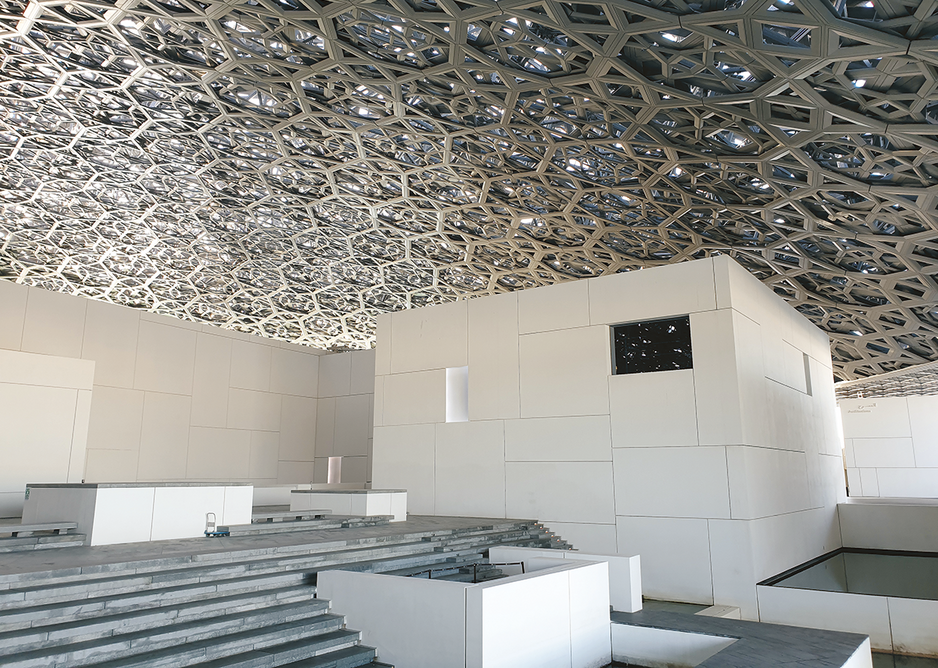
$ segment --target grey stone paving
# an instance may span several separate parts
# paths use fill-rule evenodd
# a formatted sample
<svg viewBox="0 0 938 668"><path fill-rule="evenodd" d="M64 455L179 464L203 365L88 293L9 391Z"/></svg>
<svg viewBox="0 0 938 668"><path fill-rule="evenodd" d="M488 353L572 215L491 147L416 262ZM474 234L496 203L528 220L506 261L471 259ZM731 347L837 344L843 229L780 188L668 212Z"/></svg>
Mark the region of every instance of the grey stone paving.
<svg viewBox="0 0 938 668"><path fill-rule="evenodd" d="M866 637L862 635L821 630L660 611L642 611L637 613L612 612L612 623L617 623L737 638L736 642L700 664L698 668L776 668L781 665L791 668L839 668L850 658Z"/></svg>
<svg viewBox="0 0 938 668"><path fill-rule="evenodd" d="M938 659L930 658L897 655L873 652L873 668L938 668Z"/></svg>

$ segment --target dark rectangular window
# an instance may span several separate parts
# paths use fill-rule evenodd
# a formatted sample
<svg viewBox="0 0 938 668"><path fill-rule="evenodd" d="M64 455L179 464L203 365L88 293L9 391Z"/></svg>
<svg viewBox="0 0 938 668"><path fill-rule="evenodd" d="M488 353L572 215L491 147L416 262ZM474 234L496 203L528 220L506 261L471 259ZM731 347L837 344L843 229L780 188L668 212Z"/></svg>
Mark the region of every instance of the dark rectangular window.
<svg viewBox="0 0 938 668"><path fill-rule="evenodd" d="M693 368L692 358L689 316L676 318L613 326L613 333L615 374L629 374Z"/></svg>

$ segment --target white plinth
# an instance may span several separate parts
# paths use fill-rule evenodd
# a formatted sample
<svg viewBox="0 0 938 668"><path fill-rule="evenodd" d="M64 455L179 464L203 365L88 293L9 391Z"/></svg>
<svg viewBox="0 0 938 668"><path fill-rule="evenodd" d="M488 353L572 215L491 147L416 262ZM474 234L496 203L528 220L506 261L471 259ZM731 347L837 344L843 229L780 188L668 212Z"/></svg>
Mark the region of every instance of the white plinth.
<svg viewBox="0 0 938 668"><path fill-rule="evenodd" d="M325 509L336 515L361 516L393 515L392 523L406 520L407 508L407 490L372 490L338 489L334 490L314 489L308 490L300 489L291 491L290 511L301 511L319 509Z"/></svg>
<svg viewBox="0 0 938 668"><path fill-rule="evenodd" d="M162 483L103 483L99 484L27 484L27 496L23 513L23 523L38 523L50 521L74 521L78 523L78 532L85 534L88 545L101 545L196 537L204 536L207 512L215 513L218 525L246 524L251 523L253 488L250 484Z"/></svg>

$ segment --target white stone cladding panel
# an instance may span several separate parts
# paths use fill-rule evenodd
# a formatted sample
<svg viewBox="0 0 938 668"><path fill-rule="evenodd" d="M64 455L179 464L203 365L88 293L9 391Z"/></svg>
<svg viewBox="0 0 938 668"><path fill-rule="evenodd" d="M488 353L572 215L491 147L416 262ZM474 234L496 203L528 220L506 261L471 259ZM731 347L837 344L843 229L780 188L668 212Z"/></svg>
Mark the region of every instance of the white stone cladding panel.
<svg viewBox="0 0 938 668"><path fill-rule="evenodd" d="M588 279L590 323L607 325L677 316L716 309L716 301L713 264L710 260L702 262L686 262L664 267L658 267Z"/></svg>
<svg viewBox="0 0 938 668"><path fill-rule="evenodd" d="M519 319L519 333L524 334L584 327L590 325L588 281L571 281L551 286L521 291L518 295Z"/></svg>
<svg viewBox="0 0 938 668"><path fill-rule="evenodd" d="M393 314L391 321L392 339L400 343L391 350L390 373L399 373L467 366L468 362L468 309L466 300L428 307Z"/></svg>
<svg viewBox="0 0 938 668"><path fill-rule="evenodd" d="M520 360L521 418L587 415L609 415L609 406L607 377L610 373L610 335L607 327L598 326L520 335Z"/></svg>
<svg viewBox="0 0 938 668"><path fill-rule="evenodd" d="M617 375L609 376L609 397L613 447L689 446L698 445L696 400L693 368L652 373ZM664 405L671 407L667 419L663 420L659 410Z"/></svg>
<svg viewBox="0 0 938 668"><path fill-rule="evenodd" d="M506 461L611 461L612 455L610 444L610 420L608 415L594 416L557 417L505 420Z"/></svg>
<svg viewBox="0 0 938 668"><path fill-rule="evenodd" d="M471 300L468 304L468 363L471 370L468 377L469 389L469 420L482 420L520 417L519 345L518 332L518 294L511 293L487 299Z"/></svg>
<svg viewBox="0 0 938 668"><path fill-rule="evenodd" d="M726 452L724 447L623 448L614 450L616 515L704 518L730 518L730 498L728 485Z"/></svg>
<svg viewBox="0 0 938 668"><path fill-rule="evenodd" d="M642 571L642 590L646 597L709 604L713 603L711 575L710 543L708 521L703 519L616 516L618 554L641 555Z"/></svg>
<svg viewBox="0 0 938 668"><path fill-rule="evenodd" d="M461 422L436 425L435 442L435 513L441 515L458 515L502 518L506 517L505 500L505 454L504 423L500 421L483 421L479 422Z"/></svg>
<svg viewBox="0 0 938 668"><path fill-rule="evenodd" d="M506 511L509 517L563 522L610 523L614 521L614 501L612 462L506 462Z"/></svg>

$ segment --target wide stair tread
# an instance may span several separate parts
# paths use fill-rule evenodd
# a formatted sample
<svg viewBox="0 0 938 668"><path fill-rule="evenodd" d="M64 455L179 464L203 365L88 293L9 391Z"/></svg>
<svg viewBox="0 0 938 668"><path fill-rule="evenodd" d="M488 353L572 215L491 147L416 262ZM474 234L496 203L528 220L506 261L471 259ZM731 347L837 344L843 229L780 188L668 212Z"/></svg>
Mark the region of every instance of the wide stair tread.
<svg viewBox="0 0 938 668"><path fill-rule="evenodd" d="M310 649L308 638L271 647L225 657L198 664L199 668L259 668L269 666L285 666L291 668L355 668L359 666L367 666L373 663L376 655L376 648L359 644L335 649L334 646L348 640L356 639L361 635L357 631L345 629L342 635L330 636L331 641Z"/></svg>
<svg viewBox="0 0 938 668"><path fill-rule="evenodd" d="M82 534L69 533L67 534L39 534L28 536L0 538L0 553L18 552L35 550L58 549L70 547L79 547L84 545L86 536Z"/></svg>
<svg viewBox="0 0 938 668"><path fill-rule="evenodd" d="M313 600L315 588L311 586L295 586L211 597L181 603L174 601L159 601L145 608L129 611L119 608L98 610L96 615L21 628L0 633L0 651L28 651L33 649L48 648L98 638L141 631L152 632L156 629L219 616L229 616L261 609L272 611L274 607L300 603L327 612L329 603ZM0 628L7 628L6 621L0 616Z"/></svg>
<svg viewBox="0 0 938 668"><path fill-rule="evenodd" d="M248 631L219 639L199 641L172 648L144 652L133 656L86 664L95 668L181 668L187 666L198 666L202 668L256 668L285 665L301 659L338 651L359 645L361 635L358 631L341 629L319 632L305 628L300 622L266 629Z"/></svg>
<svg viewBox="0 0 938 668"><path fill-rule="evenodd" d="M275 522L254 522L247 524L219 526L218 531L226 531L233 537L239 536L260 535L340 528L347 528L351 526L376 526L388 524L391 516L380 516L378 517L369 517L330 519L287 520Z"/></svg>
<svg viewBox="0 0 938 668"><path fill-rule="evenodd" d="M236 596L257 592L302 587L307 578L304 572L280 572L231 578L195 584L190 583L160 588L150 588L91 598L82 598L44 603L0 611L0 628L14 629L39 626L86 618L91 616L149 609L167 605L201 601L217 597Z"/></svg>
<svg viewBox="0 0 938 668"><path fill-rule="evenodd" d="M256 636L270 640L269 644L276 644L278 630L285 633L326 632L340 628L344 623L343 617L324 612L324 607L310 606L308 602L282 606L277 606L267 612L254 610L225 616L185 622L156 630L146 630L116 635L54 647L17 653L9 665L14 666L85 665L118 657L163 650L188 653L213 644L236 647L228 654L243 650L244 642Z"/></svg>
<svg viewBox="0 0 938 668"><path fill-rule="evenodd" d="M378 665L375 660L376 652L375 648L363 645L359 645L354 647L330 652L324 655L303 659L283 665L287 668L357 668L361 666L367 666L374 668Z"/></svg>

